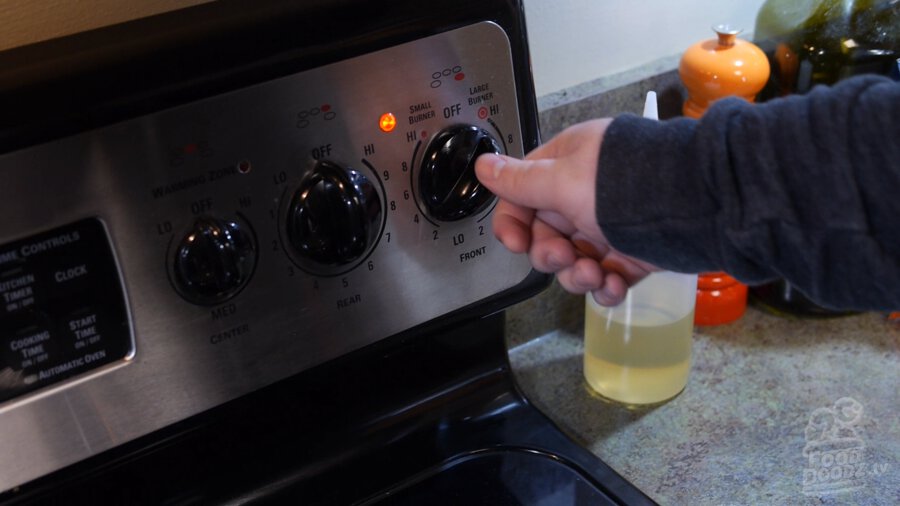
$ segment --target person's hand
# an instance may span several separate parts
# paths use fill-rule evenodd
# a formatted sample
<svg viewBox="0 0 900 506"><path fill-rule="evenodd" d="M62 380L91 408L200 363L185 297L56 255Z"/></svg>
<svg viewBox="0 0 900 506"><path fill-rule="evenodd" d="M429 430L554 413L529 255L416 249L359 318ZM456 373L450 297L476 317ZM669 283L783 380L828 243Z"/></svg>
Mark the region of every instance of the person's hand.
<svg viewBox="0 0 900 506"><path fill-rule="evenodd" d="M556 274L558 281L567 291L578 294L592 292L596 301L605 306L617 305L623 300L628 288L659 268L612 249L597 223L595 211L595 187L602 137L611 119L601 119L578 124L567 129L520 160L505 156L488 154L480 156L476 161L476 175L484 185L500 198L493 219L494 233L503 245L514 253L528 253L531 264L538 271Z"/></svg>

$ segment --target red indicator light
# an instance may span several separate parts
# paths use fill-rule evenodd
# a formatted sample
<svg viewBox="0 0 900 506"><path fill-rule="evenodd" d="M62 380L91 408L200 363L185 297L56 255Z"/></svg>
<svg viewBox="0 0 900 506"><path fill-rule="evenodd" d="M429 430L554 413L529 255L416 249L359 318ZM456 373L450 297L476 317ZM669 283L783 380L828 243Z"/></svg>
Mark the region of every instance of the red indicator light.
<svg viewBox="0 0 900 506"><path fill-rule="evenodd" d="M197 144L191 143L192 144L185 145L183 149L184 153L188 154L192 154L196 152L197 152L198 148Z"/></svg>
<svg viewBox="0 0 900 506"><path fill-rule="evenodd" d="M320 108L321 111L324 112L328 112L331 108L330 104L323 104Z"/></svg>
<svg viewBox="0 0 900 506"><path fill-rule="evenodd" d="M456 81L460 81L464 79L465 78L465 74L461 72L460 72L456 74L455 74L454 78Z"/></svg>
<svg viewBox="0 0 900 506"><path fill-rule="evenodd" d="M238 162L237 166L238 170L241 174L246 174L250 172L252 168L252 167L251 163L247 160L243 160L239 162Z"/></svg>
<svg viewBox="0 0 900 506"><path fill-rule="evenodd" d="M396 126L397 122L395 116L391 113L385 113L380 116L379 122L379 128L384 132L390 132L394 130Z"/></svg>

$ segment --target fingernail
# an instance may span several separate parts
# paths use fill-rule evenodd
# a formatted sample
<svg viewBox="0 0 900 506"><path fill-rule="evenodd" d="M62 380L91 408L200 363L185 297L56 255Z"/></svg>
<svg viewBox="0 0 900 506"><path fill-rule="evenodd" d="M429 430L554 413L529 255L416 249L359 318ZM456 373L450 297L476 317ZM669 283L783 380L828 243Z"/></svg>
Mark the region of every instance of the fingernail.
<svg viewBox="0 0 900 506"><path fill-rule="evenodd" d="M577 277L578 276L574 277L572 281L575 287L586 291L591 291L592 287L587 283L586 283L582 280L577 278Z"/></svg>
<svg viewBox="0 0 900 506"><path fill-rule="evenodd" d="M593 290L595 291L590 291L591 295L593 298L594 302L601 306L606 306L605 300L600 290Z"/></svg>
<svg viewBox="0 0 900 506"><path fill-rule="evenodd" d="M491 170L492 177L496 180L499 176L506 164L506 160L499 156L495 154L485 154L480 156Z"/></svg>
<svg viewBox="0 0 900 506"><path fill-rule="evenodd" d="M618 302L618 298L607 288L603 288L601 291L602 297L606 300L608 304L614 304Z"/></svg>
<svg viewBox="0 0 900 506"><path fill-rule="evenodd" d="M555 271L560 270L563 266L562 262L560 262L556 256L551 254L552 255L548 255L547 260L548 266Z"/></svg>

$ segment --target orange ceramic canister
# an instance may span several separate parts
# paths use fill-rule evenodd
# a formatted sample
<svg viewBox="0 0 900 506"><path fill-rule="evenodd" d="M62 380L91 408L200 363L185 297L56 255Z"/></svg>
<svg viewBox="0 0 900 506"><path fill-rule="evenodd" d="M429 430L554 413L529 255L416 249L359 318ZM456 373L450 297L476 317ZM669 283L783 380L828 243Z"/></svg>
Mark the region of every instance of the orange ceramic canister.
<svg viewBox="0 0 900 506"><path fill-rule="evenodd" d="M688 93L688 97L683 106L683 115L698 119L713 101L730 96L740 97L752 102L768 81L770 69L767 57L759 47L750 42L737 38L738 31L726 25L719 25L713 28L718 38L701 41L688 48L684 53L679 63L679 75Z"/></svg>
<svg viewBox="0 0 900 506"><path fill-rule="evenodd" d="M739 31L724 24L713 28L718 38L701 41L688 48L682 56L679 67L679 75L688 93L688 97L683 106L683 115L698 119L714 101L725 97L736 96L752 102L768 80L770 69L767 57L761 49L752 43L736 38ZM724 272L699 274L695 315L695 323L699 325L712 325L728 323L741 317L746 309L748 288Z"/></svg>

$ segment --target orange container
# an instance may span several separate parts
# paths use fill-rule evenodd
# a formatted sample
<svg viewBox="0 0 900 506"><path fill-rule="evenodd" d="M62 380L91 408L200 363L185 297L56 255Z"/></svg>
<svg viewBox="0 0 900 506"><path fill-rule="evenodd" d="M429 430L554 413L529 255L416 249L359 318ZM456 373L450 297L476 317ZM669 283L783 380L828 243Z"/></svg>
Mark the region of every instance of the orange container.
<svg viewBox="0 0 900 506"><path fill-rule="evenodd" d="M731 322L740 318L744 313L747 305L748 287L732 277L723 272L705 273L698 276L697 294L695 306L694 323L698 325L717 325Z"/></svg>
<svg viewBox="0 0 900 506"><path fill-rule="evenodd" d="M688 117L699 118L715 100L735 95L752 103L769 78L770 69L768 60L764 52L753 43L736 38L740 31L725 25L713 26L718 38L701 41L688 48L682 56L679 67L679 75L688 92L688 97L683 106L683 114ZM694 323L698 325L717 325L731 322L740 318L746 310L748 288L724 272L699 273Z"/></svg>
<svg viewBox="0 0 900 506"><path fill-rule="evenodd" d="M701 116L713 101L729 96L737 96L752 102L768 80L770 72L769 62L763 51L754 44L736 37L740 30L736 30L726 25L719 25L713 28L718 38L698 42L687 49L680 60L679 75L688 92L688 98L683 107L683 115L696 118Z"/></svg>

